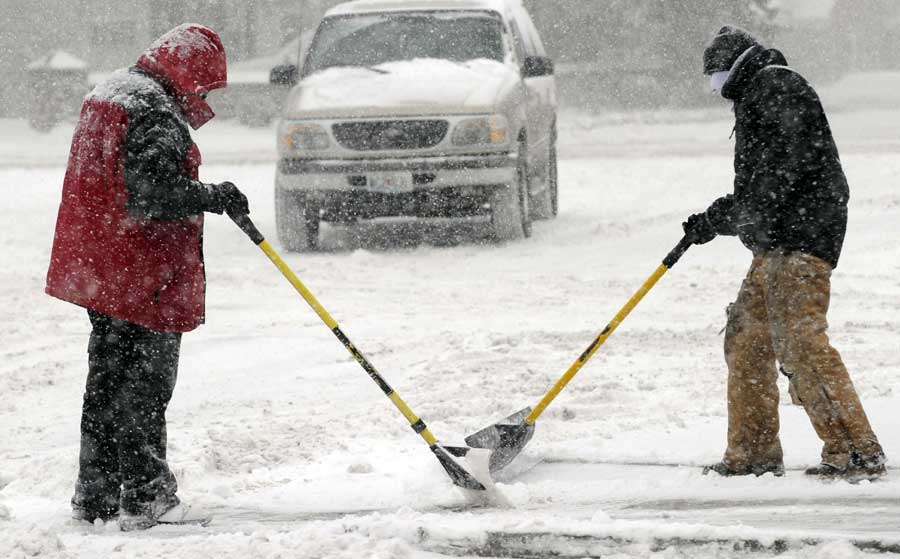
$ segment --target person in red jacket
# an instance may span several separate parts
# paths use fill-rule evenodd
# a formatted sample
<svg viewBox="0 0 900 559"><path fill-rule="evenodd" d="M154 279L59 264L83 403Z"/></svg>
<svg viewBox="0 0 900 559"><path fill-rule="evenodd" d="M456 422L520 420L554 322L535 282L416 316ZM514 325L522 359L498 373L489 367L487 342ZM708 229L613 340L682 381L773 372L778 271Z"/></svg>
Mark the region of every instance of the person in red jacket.
<svg viewBox="0 0 900 559"><path fill-rule="evenodd" d="M72 142L59 210L46 288L48 294L87 309L92 328L88 349L89 369L82 409L79 472L72 504L74 518L89 521L118 518L122 530L145 529L161 522L190 520L193 512L176 497L177 483L166 461L166 409L174 389L182 333L193 330L204 321L205 278L202 249L203 213L249 214L248 199L231 183L205 184L197 180L201 154L191 138L189 127L198 128L215 116L205 97L210 91L227 86L226 55L217 33L200 25L184 24L168 32L150 46L133 67L117 71L86 96Z"/></svg>

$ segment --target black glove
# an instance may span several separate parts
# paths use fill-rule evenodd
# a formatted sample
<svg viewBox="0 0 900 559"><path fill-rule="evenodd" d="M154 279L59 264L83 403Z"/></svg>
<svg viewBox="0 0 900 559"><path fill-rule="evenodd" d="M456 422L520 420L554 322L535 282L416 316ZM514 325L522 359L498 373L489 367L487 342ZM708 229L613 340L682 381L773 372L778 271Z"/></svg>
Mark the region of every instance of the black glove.
<svg viewBox="0 0 900 559"><path fill-rule="evenodd" d="M224 182L218 184L208 185L209 198L206 210L207 211L219 214L226 212L229 216L246 215L250 213L248 199L232 182Z"/></svg>
<svg viewBox="0 0 900 559"><path fill-rule="evenodd" d="M705 212L691 215L682 225L686 236L691 243L698 245L707 243L714 239L717 235L716 231Z"/></svg>

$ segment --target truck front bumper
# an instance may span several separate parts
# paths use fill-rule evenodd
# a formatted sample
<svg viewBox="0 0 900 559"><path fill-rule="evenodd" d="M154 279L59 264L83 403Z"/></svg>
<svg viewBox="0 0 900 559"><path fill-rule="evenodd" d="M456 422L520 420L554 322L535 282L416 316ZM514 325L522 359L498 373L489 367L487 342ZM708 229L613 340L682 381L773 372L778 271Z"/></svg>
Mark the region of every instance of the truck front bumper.
<svg viewBox="0 0 900 559"><path fill-rule="evenodd" d="M280 161L276 179L276 188L284 193L302 198L307 206L313 208L323 221L343 222L384 217L468 217L488 214L490 197L497 188L516 183L517 175L517 156L513 154L485 154L487 155L359 160L330 160L284 159ZM384 177L399 178L395 184Z"/></svg>
<svg viewBox="0 0 900 559"><path fill-rule="evenodd" d="M357 191L390 194L382 188L375 189L370 184L368 178L375 174L381 175L393 173L411 174L412 190L437 189L456 187L475 187L513 184L516 179L517 154L498 154L382 159L283 159L279 162L276 179L278 187L285 190L308 191Z"/></svg>

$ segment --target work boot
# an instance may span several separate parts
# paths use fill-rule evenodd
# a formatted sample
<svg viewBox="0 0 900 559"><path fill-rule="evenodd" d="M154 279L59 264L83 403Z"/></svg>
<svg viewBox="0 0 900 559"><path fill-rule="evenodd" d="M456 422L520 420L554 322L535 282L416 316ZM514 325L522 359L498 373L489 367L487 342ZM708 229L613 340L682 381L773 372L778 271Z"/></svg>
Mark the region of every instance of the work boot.
<svg viewBox="0 0 900 559"><path fill-rule="evenodd" d="M767 473L771 473L776 477L781 477L785 475L785 471L783 463L775 463L755 464L742 468L734 469L727 465L724 461L703 467L702 475L707 475L711 472L717 473L721 476L726 477L750 475L761 476Z"/></svg>
<svg viewBox="0 0 900 559"><path fill-rule="evenodd" d="M140 512L132 514L122 513L119 518L119 526L122 531L144 530L160 524L168 524L179 525L192 524L206 526L211 522L212 518L210 514L200 507L186 504L182 502L175 496L167 498L161 498L146 504L142 504Z"/></svg>
<svg viewBox="0 0 900 559"><path fill-rule="evenodd" d="M159 518L172 509L179 505L180 501L176 496L161 495L152 501L135 504L135 509L127 510L124 507L120 512L118 520L119 528L123 531L128 531L145 530L154 526L159 523Z"/></svg>
<svg viewBox="0 0 900 559"><path fill-rule="evenodd" d="M827 462L821 462L820 464L806 469L804 473L808 476L817 477L821 479L832 479L840 477L848 470Z"/></svg>
<svg viewBox="0 0 900 559"><path fill-rule="evenodd" d="M118 510L105 509L103 510L95 510L82 506L73 504L71 518L75 520L94 524L97 519L105 523L118 517Z"/></svg>
<svg viewBox="0 0 900 559"><path fill-rule="evenodd" d="M87 468L88 477L81 472L77 481L74 494L70 502L72 510L71 518L77 521L92 523L99 519L103 522L110 521L118 516L120 505L118 483L115 476L109 476ZM82 452L82 456L95 454Z"/></svg>
<svg viewBox="0 0 900 559"><path fill-rule="evenodd" d="M204 526L208 525L213 518L209 512L198 506L185 504L184 502L180 502L179 504L173 507L163 514L157 520L158 524L198 524Z"/></svg>
<svg viewBox="0 0 900 559"><path fill-rule="evenodd" d="M887 474L885 455L881 452L865 456L853 451L847 464L843 466L839 463L824 461L818 465L807 469L804 474L824 480L842 479L854 484L863 481L874 481Z"/></svg>

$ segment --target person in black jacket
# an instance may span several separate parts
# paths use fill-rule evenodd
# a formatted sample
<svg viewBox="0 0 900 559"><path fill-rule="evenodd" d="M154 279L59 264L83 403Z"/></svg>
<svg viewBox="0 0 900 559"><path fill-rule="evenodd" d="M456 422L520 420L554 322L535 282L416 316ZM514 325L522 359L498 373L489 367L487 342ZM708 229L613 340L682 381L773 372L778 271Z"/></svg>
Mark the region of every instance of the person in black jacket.
<svg viewBox="0 0 900 559"><path fill-rule="evenodd" d="M807 475L853 479L877 477L885 473L885 457L838 352L830 344L826 333L831 271L837 266L846 230L849 189L825 113L815 90L801 75L789 68L781 52L763 47L750 33L729 25L719 30L704 51L704 73L710 76L712 88L734 104L735 122L734 192L716 200L705 212L692 215L684 224L685 234L696 244L707 243L718 235L737 235L754 256L735 303L729 306L724 352L728 368L728 444L722 461L703 469L727 476L785 472L779 435L777 365L788 378L792 398L803 405L823 445L821 464L806 471Z"/></svg>

